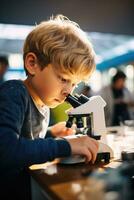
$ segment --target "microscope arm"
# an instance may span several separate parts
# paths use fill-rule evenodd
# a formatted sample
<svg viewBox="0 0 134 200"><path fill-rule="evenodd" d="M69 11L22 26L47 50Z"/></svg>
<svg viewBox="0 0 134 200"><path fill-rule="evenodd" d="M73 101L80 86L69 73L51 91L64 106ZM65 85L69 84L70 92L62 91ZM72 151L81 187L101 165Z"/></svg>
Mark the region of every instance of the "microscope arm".
<svg viewBox="0 0 134 200"><path fill-rule="evenodd" d="M92 118L92 122L93 130L95 135L101 135L101 140L105 142L106 131L105 120L104 112L104 108L106 104L106 102L100 97L102 96L94 96L88 99L90 100L85 103L75 108L72 108L71 111L68 112L68 116L74 116L81 115L81 116L85 114L88 115L92 114L93 120Z"/></svg>

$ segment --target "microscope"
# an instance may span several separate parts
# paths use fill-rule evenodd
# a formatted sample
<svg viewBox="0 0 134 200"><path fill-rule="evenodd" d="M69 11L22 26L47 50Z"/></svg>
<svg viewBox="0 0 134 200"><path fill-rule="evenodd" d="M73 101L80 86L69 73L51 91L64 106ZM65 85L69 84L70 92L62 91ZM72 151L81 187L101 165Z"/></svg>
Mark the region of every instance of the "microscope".
<svg viewBox="0 0 134 200"><path fill-rule="evenodd" d="M112 159L113 155L113 152L111 148L107 145L106 134L105 118L104 113L104 108L106 104L106 103L102 98L101 96L93 96L89 98L86 96L82 94L81 95L75 94L77 95L73 96L69 94L66 99L65 101L66 101L71 104L73 108L72 109L68 111L68 120L66 123L66 127L71 128L73 124L74 123L75 123L77 127L77 131L75 135L73 136L66 136L69 137L80 137L83 135L87 135L99 141L99 148L96 161L100 161L102 160L106 163L108 163L111 157ZM72 156L70 157L61 159L60 163L65 164L71 164L80 163L85 161L85 158L81 156Z"/></svg>

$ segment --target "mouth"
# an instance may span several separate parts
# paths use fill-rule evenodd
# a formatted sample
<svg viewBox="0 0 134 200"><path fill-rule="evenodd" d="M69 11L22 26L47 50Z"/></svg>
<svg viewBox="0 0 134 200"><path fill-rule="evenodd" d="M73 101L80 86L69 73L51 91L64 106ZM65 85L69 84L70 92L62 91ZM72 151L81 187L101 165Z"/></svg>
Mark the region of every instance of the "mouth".
<svg viewBox="0 0 134 200"><path fill-rule="evenodd" d="M59 103L62 102L58 99L53 99L57 102Z"/></svg>
<svg viewBox="0 0 134 200"><path fill-rule="evenodd" d="M65 100L54 99L55 101L59 103L63 103L64 101Z"/></svg>

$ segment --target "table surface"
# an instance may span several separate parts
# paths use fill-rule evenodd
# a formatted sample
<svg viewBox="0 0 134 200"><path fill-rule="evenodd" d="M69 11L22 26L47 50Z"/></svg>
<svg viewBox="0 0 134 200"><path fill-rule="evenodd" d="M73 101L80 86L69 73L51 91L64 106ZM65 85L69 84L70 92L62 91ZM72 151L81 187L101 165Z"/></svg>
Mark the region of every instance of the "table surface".
<svg viewBox="0 0 134 200"><path fill-rule="evenodd" d="M121 163L118 157L119 155L119 150L122 150L123 141L128 141L128 138L131 139L132 144L134 144L134 133L126 135L115 135L110 134L109 137L109 141L111 141L111 146L113 146L115 151L115 159L111 160L109 164L105 164L104 162L100 162L95 164L89 164L91 163L85 164L86 163L73 164L67 165L59 164L59 160L57 159L52 162L48 162L43 164L38 165L34 165L30 167L30 172L35 181L37 182L44 191L48 193L51 198L55 200L69 200L82 199L79 195L84 195L83 199L85 200L89 199L89 192L86 192L85 192L87 187L89 191L89 187L90 188L92 188L92 193L94 188L96 188L96 183L92 182L93 181L89 176L93 170L99 171L101 172L105 170L107 168L115 168L121 164ZM96 193L96 189L93 195L98 195L98 199L102 199L100 197L100 192ZM116 145L118 145L118 148L115 148ZM97 200L97 197L96 198L92 198ZM94 186L95 183L95 187Z"/></svg>

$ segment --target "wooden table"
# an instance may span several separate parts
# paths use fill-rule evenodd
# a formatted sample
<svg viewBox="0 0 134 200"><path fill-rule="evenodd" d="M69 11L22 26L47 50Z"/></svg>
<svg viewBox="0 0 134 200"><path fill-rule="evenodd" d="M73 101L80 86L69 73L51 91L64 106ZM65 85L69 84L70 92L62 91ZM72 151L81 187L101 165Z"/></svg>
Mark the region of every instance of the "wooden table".
<svg viewBox="0 0 134 200"><path fill-rule="evenodd" d="M92 183L92 180L89 175L94 170L104 171L107 167L111 167L114 168L120 165L122 163L116 160L117 158L113 159L109 164L102 163L104 162L93 164L95 165L82 163L77 164L67 165L59 164L57 160L39 165L34 165L30 167L30 171L32 179L32 199L35 200L43 200L41 199L50 200L89 200L89 193L84 192L84 197L80 199L80 196L85 189L87 187L92 189L96 188L96 184ZM122 144L122 141L126 141L127 136L121 136L116 137L115 143L114 141L114 136L110 138L112 145L118 145L117 152L119 149L119 144L123 145ZM92 198L96 200L101 200L101 198L96 196L96 197ZM96 192L95 190L94 195L102 195ZM120 141L116 142L118 137ZM133 138L134 140L134 136L133 134ZM113 141L111 141L112 139L113 137ZM115 146L114 147L116 150ZM90 200L92 199L91 197Z"/></svg>
<svg viewBox="0 0 134 200"><path fill-rule="evenodd" d="M119 166L120 162L113 161L108 164L106 164L102 162L94 165L90 164L81 163L77 164L69 165L58 164L58 160L54 161L50 163L46 163L41 165L35 165L31 167L30 171L32 178L32 196L33 200L38 199L38 200L42 199L57 200L75 200L79 199L80 194L83 189L83 187L89 185L89 187L93 187L89 181L89 180L93 181L89 178L90 173L94 170L103 171L108 167L114 167ZM84 200L88 200L89 196Z"/></svg>
<svg viewBox="0 0 134 200"><path fill-rule="evenodd" d="M61 200L59 199L68 200L73 200L78 199L81 190L86 183L86 180L88 180L88 174L90 174L93 170L97 169L98 170L104 170L106 164L102 163L96 164L95 165L82 163L70 165L63 165L56 163L59 161L55 160L54 162L44 164L44 169L31 170L30 172L34 181L32 179L32 183L34 186L34 190L38 190L43 195L34 195L39 198L39 196L44 196L44 199L48 199ZM35 198L33 197L33 199L37 199ZM43 168L43 164L42 167L40 168Z"/></svg>

